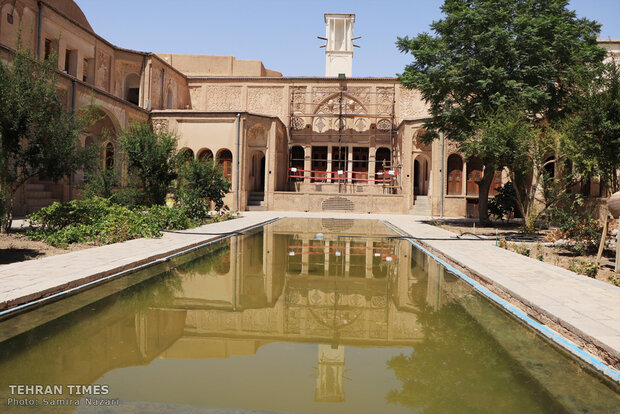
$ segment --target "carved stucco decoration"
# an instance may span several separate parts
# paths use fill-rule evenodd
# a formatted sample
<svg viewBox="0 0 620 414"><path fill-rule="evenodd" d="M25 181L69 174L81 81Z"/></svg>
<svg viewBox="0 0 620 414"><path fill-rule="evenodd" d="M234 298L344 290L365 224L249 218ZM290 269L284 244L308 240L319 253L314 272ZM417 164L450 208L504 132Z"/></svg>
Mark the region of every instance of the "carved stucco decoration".
<svg viewBox="0 0 620 414"><path fill-rule="evenodd" d="M386 88L382 87L377 89L377 113L384 115L391 115L393 112L395 88Z"/></svg>
<svg viewBox="0 0 620 414"><path fill-rule="evenodd" d="M293 112L298 112L303 113L307 111L306 107L306 93L307 87L292 87L291 90L292 98L291 96L292 103L293 109L292 107Z"/></svg>
<svg viewBox="0 0 620 414"><path fill-rule="evenodd" d="M167 132L169 127L169 123L167 119L156 119L152 121L152 123L154 131L159 132Z"/></svg>
<svg viewBox="0 0 620 414"><path fill-rule="evenodd" d="M96 86L102 89L107 90L109 86L110 76L111 57L101 50L97 50L97 63Z"/></svg>
<svg viewBox="0 0 620 414"><path fill-rule="evenodd" d="M342 119L332 119L331 125L331 129L335 130L336 131L340 131L340 129L345 130L347 126L346 124L346 120Z"/></svg>
<svg viewBox="0 0 620 414"><path fill-rule="evenodd" d="M355 120L355 128L358 132L362 132L368 129L369 123L366 118L359 118Z"/></svg>
<svg viewBox="0 0 620 414"><path fill-rule="evenodd" d="M399 111L399 117L401 121L407 119L420 119L429 117L428 109L426 104L423 100L419 91L406 88L401 86L400 88Z"/></svg>
<svg viewBox="0 0 620 414"><path fill-rule="evenodd" d="M346 95L353 96L357 100L366 106L371 103L371 87L349 87L346 91Z"/></svg>
<svg viewBox="0 0 620 414"><path fill-rule="evenodd" d="M304 129L306 124L303 118L301 117L294 117L292 123L293 129L297 130L301 130Z"/></svg>
<svg viewBox="0 0 620 414"><path fill-rule="evenodd" d="M206 88L206 111L233 111L242 109L241 100L241 87L231 87L211 86Z"/></svg>
<svg viewBox="0 0 620 414"><path fill-rule="evenodd" d="M153 100L151 104L153 108L158 108L161 104L161 72L158 70L153 70L152 75L152 79L151 84L153 89L151 93Z"/></svg>
<svg viewBox="0 0 620 414"><path fill-rule="evenodd" d="M429 144L425 144L422 139L422 136L425 132L425 130L421 129L417 131L416 131L413 136L413 147L422 151L428 152L432 151L431 145Z"/></svg>
<svg viewBox="0 0 620 414"><path fill-rule="evenodd" d="M308 300L310 305L318 305L326 302L327 301L323 298L325 294L317 289L311 289L308 295Z"/></svg>
<svg viewBox="0 0 620 414"><path fill-rule="evenodd" d="M283 88L261 87L248 87L248 111L263 114L282 116L284 115L282 112Z"/></svg>
<svg viewBox="0 0 620 414"><path fill-rule="evenodd" d="M312 90L311 98L312 97L311 101L313 104L317 104L323 101L329 96L334 94L337 90L337 88L331 87L314 87Z"/></svg>
<svg viewBox="0 0 620 414"><path fill-rule="evenodd" d="M196 87L190 87L189 91L190 93L191 107L192 109L205 110L202 98L202 89L201 85Z"/></svg>
<svg viewBox="0 0 620 414"><path fill-rule="evenodd" d="M171 89L172 91L173 101L171 109L178 108L180 103L180 101L178 91L178 86L177 82L173 79L171 78L167 78L166 85L166 103L168 99L168 94Z"/></svg>
<svg viewBox="0 0 620 414"><path fill-rule="evenodd" d="M266 131L264 126L260 124L255 124L248 130L247 135L247 142L249 146L262 146L262 147L266 146Z"/></svg>
<svg viewBox="0 0 620 414"><path fill-rule="evenodd" d="M321 133L326 131L328 126L326 119L322 117L317 117L314 123L314 131L317 132Z"/></svg>
<svg viewBox="0 0 620 414"><path fill-rule="evenodd" d="M384 132L387 132L392 130L392 122L388 119L380 119L377 123L377 129Z"/></svg>
<svg viewBox="0 0 620 414"><path fill-rule="evenodd" d="M335 94L324 100L316 109L315 113L320 114L325 114L338 115L342 109L342 114L366 114L367 110L363 104L353 96L346 94L342 94L342 106L340 102L340 94Z"/></svg>
<svg viewBox="0 0 620 414"><path fill-rule="evenodd" d="M288 290L286 294L285 299L287 304L299 304L301 301L301 295L299 291L295 290Z"/></svg>
<svg viewBox="0 0 620 414"><path fill-rule="evenodd" d="M446 140L445 143L445 152L446 156L448 156L455 153L461 155L460 152L460 147L457 141Z"/></svg>

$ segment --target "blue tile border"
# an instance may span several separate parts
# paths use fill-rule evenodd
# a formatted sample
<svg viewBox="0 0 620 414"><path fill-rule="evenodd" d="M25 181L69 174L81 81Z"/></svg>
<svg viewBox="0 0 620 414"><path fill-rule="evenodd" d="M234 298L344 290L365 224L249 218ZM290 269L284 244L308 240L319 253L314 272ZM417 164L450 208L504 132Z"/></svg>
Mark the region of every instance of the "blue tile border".
<svg viewBox="0 0 620 414"><path fill-rule="evenodd" d="M382 223L408 241L426 254L430 256L452 273L459 277L471 286L478 292L501 307L506 311L516 317L527 325L575 356L588 364L614 381L620 384L620 371L616 370L599 359L583 350L576 345L554 331L533 319L525 313L480 284L440 258L413 240L410 235L396 227L387 221L381 220Z"/></svg>

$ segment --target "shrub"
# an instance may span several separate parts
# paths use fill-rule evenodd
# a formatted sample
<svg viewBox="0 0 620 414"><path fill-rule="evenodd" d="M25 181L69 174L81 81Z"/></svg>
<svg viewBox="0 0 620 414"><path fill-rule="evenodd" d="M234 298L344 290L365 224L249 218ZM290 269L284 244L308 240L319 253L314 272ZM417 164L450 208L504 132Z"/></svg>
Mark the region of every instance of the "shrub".
<svg viewBox="0 0 620 414"><path fill-rule="evenodd" d="M99 168L85 173L84 183L81 194L86 199L94 197L111 198L115 193L115 187L119 186L119 181L117 177L115 169L109 168L103 169Z"/></svg>
<svg viewBox="0 0 620 414"><path fill-rule="evenodd" d="M74 200L63 203L55 202L51 205L29 215L28 218L32 226L37 226L44 230L56 231L72 225L90 225L98 221L104 216L108 214L112 203L107 199L99 197L82 200Z"/></svg>
<svg viewBox="0 0 620 414"><path fill-rule="evenodd" d="M513 244L512 247L515 252L525 256L530 257L531 251L528 247L523 245Z"/></svg>
<svg viewBox="0 0 620 414"><path fill-rule="evenodd" d="M569 270L570 270L576 273L585 275L592 278L595 278L597 274L600 267L597 262L580 259L572 259L569 263Z"/></svg>
<svg viewBox="0 0 620 414"><path fill-rule="evenodd" d="M499 219L504 220L504 217L510 218L513 217L515 212L518 208L516 201L516 193L512 182L508 182L502 186L497 188L498 193L488 202L489 213Z"/></svg>
<svg viewBox="0 0 620 414"><path fill-rule="evenodd" d="M195 220L203 220L209 217L210 206L210 202L213 202L216 210L220 210L223 206L223 198L230 189L231 185L227 178L223 176L220 166L212 160L200 161L192 159L181 170L176 193L176 198L184 208L188 216Z"/></svg>
<svg viewBox="0 0 620 414"><path fill-rule="evenodd" d="M127 158L131 185L141 189L144 196L143 202L145 205L164 204L166 196L172 183L177 177L176 168L179 162L179 156L177 152L177 137L171 133L162 131L154 131L148 123L134 123L118 137L122 150Z"/></svg>
<svg viewBox="0 0 620 414"><path fill-rule="evenodd" d="M558 227L558 237L568 239L575 240L583 245L578 248L581 250L586 250L597 243L601 236L602 231L602 227L598 221L592 217L592 211L587 211L583 206L583 197L578 195L566 205L555 207L549 211L549 220Z"/></svg>
<svg viewBox="0 0 620 414"><path fill-rule="evenodd" d="M112 202L108 199L97 197L84 200L76 200L65 203L55 203L28 216L31 226L26 235L33 240L42 240L53 246L62 247L73 243L94 242L100 244L109 244L142 237L148 238L159 237L163 230L176 230L185 229L194 224L189 219L182 208L177 206L170 207L164 206L141 207L132 209Z"/></svg>

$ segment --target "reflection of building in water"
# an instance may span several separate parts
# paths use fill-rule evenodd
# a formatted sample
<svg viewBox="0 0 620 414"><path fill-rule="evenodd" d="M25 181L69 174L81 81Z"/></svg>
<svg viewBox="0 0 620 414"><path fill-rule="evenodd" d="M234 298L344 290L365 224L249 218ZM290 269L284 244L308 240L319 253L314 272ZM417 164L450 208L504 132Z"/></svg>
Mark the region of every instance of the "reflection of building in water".
<svg viewBox="0 0 620 414"><path fill-rule="evenodd" d="M282 341L317 344L314 399L319 402L340 402L345 400L346 347L416 347L416 352L443 342L449 350L457 336L452 334L438 342L437 331L426 337L421 322L437 321L432 312L453 301L488 332L507 355L508 370L527 375L530 383L545 384L545 391L559 400L567 394L567 385L588 408L592 394L602 401L615 401L616 396L601 398L600 383L578 375L561 355L528 338L535 333L516 331L497 308L480 300L464 283L455 283L435 261L405 241L394 238L381 223L334 221L304 222L304 227L282 220L252 234L208 246L212 253L191 261L191 254L178 259L188 261L171 272L149 280L121 294L91 301L89 306L0 345L0 399L6 396L9 384L89 384L113 369L150 364L154 358L183 359L203 359L253 355L264 345ZM233 387L234 393L255 392L255 382L246 381ZM293 246L301 246L297 251L312 252L311 246L317 246L318 255L289 255ZM33 316L53 313L54 306L32 311ZM474 353L479 360L475 366L484 365L486 352ZM268 373L252 372L259 380L269 377ZM440 351L438 361L425 361L427 367L444 360ZM2 336L9 330L5 322L0 327ZM315 235L320 232L326 235L318 244ZM307 374L313 373L311 363L307 363ZM463 382L470 379L468 372L464 372ZM96 288L80 295L92 295ZM74 407L59 409L71 413ZM111 292L109 284L100 289ZM72 301L57 302L63 307ZM462 351L472 354L467 345ZM306 386L309 396L312 384Z"/></svg>
<svg viewBox="0 0 620 414"><path fill-rule="evenodd" d="M301 229L296 222L281 220L250 236L230 240L229 258L231 265L228 274L218 275L216 271L204 272L200 261L192 262L178 270L185 275L182 294L175 298L173 307L183 308L187 313L183 336L161 354L162 358L223 358L233 355L254 354L261 345L276 341L289 341L320 344L315 397L317 401L342 401L344 397L344 345L389 347L410 346L422 339L423 333L417 321L416 311L429 300L431 308L437 308L442 300L438 290L444 272L424 254L420 255L408 242L397 239L382 223L326 220L308 221ZM317 240L316 233L324 233L322 240ZM332 234L329 229L342 230Z"/></svg>
<svg viewBox="0 0 620 414"><path fill-rule="evenodd" d="M328 227L349 224L318 220L305 223L303 231L295 234L297 224L283 220L247 236L227 239L211 256L204 256L180 266L169 277L180 276L180 289L164 301L161 289L152 292L139 286L140 306L136 306L136 296L128 295L126 301L113 297L98 304L97 313L91 318L69 315L71 322L59 320L60 327L70 326L68 336L56 336L56 328L43 327L48 331L32 336L39 338L50 336L51 340L40 341L23 352L10 356L0 354L0 371L17 373L4 380L19 383L36 382L88 384L110 370L122 367L147 364L155 358L190 359L225 358L234 355L253 355L263 345L277 341L284 341L319 344L315 398L319 401L342 401L344 397L345 346L404 347L413 345L424 337L415 313L420 307L420 301L432 300L431 306L438 306L442 300L437 289L444 275L424 256L412 258L412 247L408 242L387 238L393 235L381 223L357 222L335 235ZM301 246L297 251L311 252L310 246L320 246L321 255L289 255L292 246ZM313 238L319 231L326 235L320 244ZM366 234L376 234L375 239L365 240ZM429 271L428 277L419 271L423 267Z"/></svg>

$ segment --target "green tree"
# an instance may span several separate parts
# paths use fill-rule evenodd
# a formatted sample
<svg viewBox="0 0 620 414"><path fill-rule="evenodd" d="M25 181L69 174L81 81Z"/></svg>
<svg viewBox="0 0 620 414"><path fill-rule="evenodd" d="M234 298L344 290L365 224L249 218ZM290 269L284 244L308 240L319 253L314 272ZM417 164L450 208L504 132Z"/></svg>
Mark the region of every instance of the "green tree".
<svg viewBox="0 0 620 414"><path fill-rule="evenodd" d="M216 210L220 210L224 206L223 198L230 189L231 185L230 181L223 175L221 167L212 159L205 161L200 161L193 159L182 168L178 185L177 198L185 208L187 213L191 218L199 220L206 218L210 209L210 202L214 202Z"/></svg>
<svg viewBox="0 0 620 414"><path fill-rule="evenodd" d="M526 116L533 120L540 117L552 122L564 116L568 99L575 91L578 79L600 69L605 51L597 45L596 38L600 25L594 21L577 18L574 11L567 10L568 0L445 0L441 9L445 17L430 25L435 34L423 33L413 38L406 37L398 38L397 47L401 52L412 53L414 60L398 78L406 87L418 89L428 104L431 117L426 123L426 132L424 139L428 142L436 138L440 130L447 138L462 143L484 128L485 118L503 106L516 104L522 108ZM479 214L481 222L488 221L487 198L494 171L503 166L500 162L488 162L494 159L494 153L477 153L479 157L487 161L483 178L479 183ZM498 154L513 150L507 147L498 150Z"/></svg>
<svg viewBox="0 0 620 414"><path fill-rule="evenodd" d="M620 60L613 59L605 65L605 70L593 79L585 82L581 93L574 96L573 105L576 115L567 121L565 146L571 160L574 172L578 173L581 179L587 180L595 176L600 176L602 181L612 193L620 190L620 184L617 176L620 164Z"/></svg>
<svg viewBox="0 0 620 414"><path fill-rule="evenodd" d="M534 140L534 130L530 121L524 116L524 112L518 107L501 105L491 113L482 115L477 121L476 127L471 129L471 134L463 139L460 144L460 148L469 159L477 157L484 166L483 175L479 183L481 189L483 183L488 185L486 196L480 195L479 204L480 211L488 212L488 190L496 171L501 171L504 167L508 167L512 174L516 172L519 176L526 175L530 168L529 158Z"/></svg>
<svg viewBox="0 0 620 414"><path fill-rule="evenodd" d="M79 134L92 120L92 110L86 109L74 115L65 108L56 90L56 59L52 57L41 62L34 60L29 51L18 48L10 64L0 60L0 232L9 232L11 226L16 193L31 177L42 176L54 180L58 180L76 171L89 161L89 152L81 150L79 144Z"/></svg>
<svg viewBox="0 0 620 414"><path fill-rule="evenodd" d="M174 134L166 131L154 131L149 123L133 123L128 129L122 132L118 139L123 152L127 160L129 177L132 184L138 186L143 192L141 203L145 205L164 204L172 183L177 177L176 171L179 161L179 156L177 150L177 139Z"/></svg>

